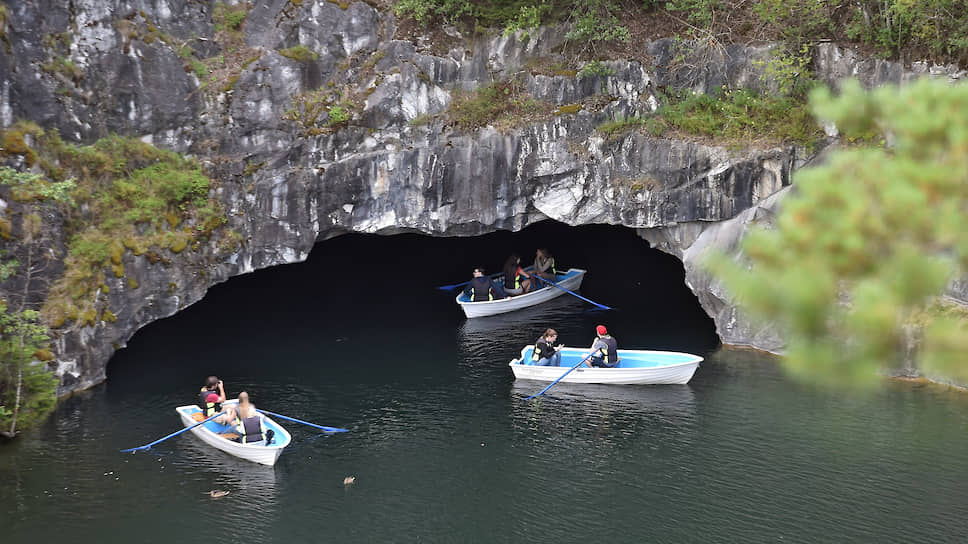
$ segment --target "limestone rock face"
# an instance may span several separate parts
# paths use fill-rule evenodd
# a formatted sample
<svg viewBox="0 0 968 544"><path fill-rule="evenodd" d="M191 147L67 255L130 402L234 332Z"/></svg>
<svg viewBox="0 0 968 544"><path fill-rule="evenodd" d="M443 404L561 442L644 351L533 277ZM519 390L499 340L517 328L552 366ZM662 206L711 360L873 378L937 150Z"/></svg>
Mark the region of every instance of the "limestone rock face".
<svg viewBox="0 0 968 544"><path fill-rule="evenodd" d="M610 223L636 228L652 245L684 259L688 282L716 323L724 342L780 351L783 343L774 331L756 329L739 316L717 284L694 268L697 255L707 247L732 247L748 224L771 205L809 155L797 148L732 150L704 143L656 138L635 130L610 140L594 129L603 122L653 112L660 103L659 85L710 93L722 87L763 87L761 61L769 57L769 48L732 46L722 51L691 50L689 44L657 39L641 55L653 62L612 61L595 75L556 74L528 67L555 63L564 31L544 28L525 41L516 36L464 39L448 51L434 50L426 40L393 40L397 21L363 2L269 0L252 4L241 27L247 59L222 46L211 3L186 0L25 0L10 3L0 45L0 127L27 118L75 143L89 143L112 132L138 137L155 145L199 157L216 180L214 193L228 211L229 228L242 235L242 244L228 251L216 241L154 260L127 252L123 257L125 277L106 276L107 293L98 294L117 320L85 325L71 322L55 331L55 362L63 394L103 381L108 359L140 328L198 301L211 285L256 269L304 260L316 242L347 232L393 234L411 230L439 236L476 235L500 229L516 230L548 217L570 224ZM460 93L512 78L532 97L559 109L553 114L518 125L461 130L444 114ZM899 65L864 63L839 50L823 49L818 60L823 78L856 75L871 86L908 77ZM0 190L0 217L11 218L16 235L18 205ZM52 233L51 244L63 271L64 233ZM300 46L316 55L299 61L284 53ZM701 70L674 63L683 54L703 62ZM188 59L210 60L211 74L200 72ZM24 281L15 278L0 286L9 295ZM0 248L22 253L14 240L0 239ZM337 119L336 106L348 119ZM44 298L38 286L33 299Z"/></svg>

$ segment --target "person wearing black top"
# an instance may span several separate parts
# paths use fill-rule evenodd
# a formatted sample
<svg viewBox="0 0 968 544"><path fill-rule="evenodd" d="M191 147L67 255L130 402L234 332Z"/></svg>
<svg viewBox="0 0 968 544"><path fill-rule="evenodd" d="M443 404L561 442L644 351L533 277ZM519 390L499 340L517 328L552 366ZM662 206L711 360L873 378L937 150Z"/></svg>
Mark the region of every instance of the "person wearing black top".
<svg viewBox="0 0 968 544"><path fill-rule="evenodd" d="M484 268L478 267L473 270L473 278L463 292L470 298L472 302L477 302L507 298L502 287L490 278L484 275Z"/></svg>
<svg viewBox="0 0 968 544"><path fill-rule="evenodd" d="M548 328L542 336L536 341L534 351L532 357L533 364L537 366L560 366L561 356L560 349L561 345L553 345L557 338L557 333L554 329Z"/></svg>
<svg viewBox="0 0 968 544"><path fill-rule="evenodd" d="M590 358L585 362L589 367L606 368L612 368L619 364L620 359L617 352L617 340L608 334L606 327L599 324L596 328L596 337L590 349L591 351Z"/></svg>

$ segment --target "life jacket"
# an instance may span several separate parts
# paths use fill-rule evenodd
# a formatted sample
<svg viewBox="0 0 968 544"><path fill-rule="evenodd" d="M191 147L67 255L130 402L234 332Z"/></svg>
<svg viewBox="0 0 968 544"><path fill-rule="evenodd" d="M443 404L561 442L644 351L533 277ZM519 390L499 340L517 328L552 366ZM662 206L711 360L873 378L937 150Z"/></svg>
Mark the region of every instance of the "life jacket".
<svg viewBox="0 0 968 544"><path fill-rule="evenodd" d="M610 336L607 335L597 339L601 342L605 343L606 347L598 349L598 353L606 364L613 365L618 361L617 348L617 340Z"/></svg>
<svg viewBox="0 0 968 544"><path fill-rule="evenodd" d="M199 394L199 406L202 410L205 416L209 417L221 411L221 403L211 403L207 402L207 397L211 394L218 396L217 390L212 390L204 389Z"/></svg>
<svg viewBox="0 0 968 544"><path fill-rule="evenodd" d="M554 351L548 343L546 339L543 336L536 340L532 356L532 361L537 361L543 358L549 358L554 355Z"/></svg>
<svg viewBox="0 0 968 544"><path fill-rule="evenodd" d="M539 263L536 259L534 266L535 272L546 272L557 276L554 257L547 260L549 261L545 261L545 268L539 267Z"/></svg>
<svg viewBox="0 0 968 544"><path fill-rule="evenodd" d="M476 302L485 301L494 299L491 293L491 278L484 276L472 278L470 283L471 291L471 301Z"/></svg>
<svg viewBox="0 0 968 544"><path fill-rule="evenodd" d="M248 443L261 441L265 439L266 428L262 416L261 418L258 414L254 416L240 420L237 426L237 431L240 436L241 443Z"/></svg>
<svg viewBox="0 0 968 544"><path fill-rule="evenodd" d="M504 276L504 284L505 288L513 288L515 289L520 287L520 277L518 276L518 272L519 268L517 268L511 272L505 271Z"/></svg>

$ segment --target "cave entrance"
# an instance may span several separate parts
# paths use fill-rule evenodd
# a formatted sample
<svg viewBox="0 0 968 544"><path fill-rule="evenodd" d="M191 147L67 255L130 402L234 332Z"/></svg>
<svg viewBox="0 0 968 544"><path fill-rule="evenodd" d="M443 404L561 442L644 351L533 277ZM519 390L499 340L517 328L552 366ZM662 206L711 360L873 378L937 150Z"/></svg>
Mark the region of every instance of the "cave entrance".
<svg viewBox="0 0 968 544"><path fill-rule="evenodd" d="M112 358L108 381L114 381L116 374L143 371L145 362L156 358L175 372L205 373L206 361L232 360L234 365L255 367L268 361L309 359L323 361L341 355L356 359L426 338L450 337L468 321L454 301L457 293L440 291L436 287L468 281L475 265L496 273L510 253L521 255L523 264L531 264L537 247L546 247L554 254L558 267L588 269L580 294L617 310L604 312L567 294L546 304L559 304L538 320L521 322L522 338L536 337L546 327L569 330L568 345L583 345L591 341L595 323L606 323L624 348L636 349L663 349L706 354L719 346L714 323L685 284L683 264L676 258L652 248L629 227L602 225L572 227L548 220L516 232L502 231L479 236L438 238L419 234L374 235L348 234L317 243L306 262L270 268L234 278L211 288L205 298L177 315L146 327ZM191 371L172 361L191 361Z"/></svg>

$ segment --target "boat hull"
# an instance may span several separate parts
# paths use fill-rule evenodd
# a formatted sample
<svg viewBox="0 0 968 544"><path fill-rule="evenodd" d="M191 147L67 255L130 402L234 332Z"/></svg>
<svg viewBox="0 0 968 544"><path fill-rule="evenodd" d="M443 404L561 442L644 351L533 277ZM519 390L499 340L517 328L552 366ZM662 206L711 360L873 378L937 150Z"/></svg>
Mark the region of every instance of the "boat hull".
<svg viewBox="0 0 968 544"><path fill-rule="evenodd" d="M456 297L456 301L464 312L467 318L483 317L505 313L533 306L558 297L566 293L565 289L572 291L579 290L586 270L572 268L564 274L559 274L559 280L557 284L560 288L553 286L548 286L526 294L510 297L504 299L475 302L470 301L463 293Z"/></svg>
<svg viewBox="0 0 968 544"><path fill-rule="evenodd" d="M212 447L242 459L261 464L271 466L275 464L284 449L291 441L291 435L280 425L266 416L265 423L267 429L271 429L275 432L272 444L268 446L257 444L243 444L220 437L218 433L234 431L234 427L224 426L211 421L192 429L191 433ZM188 405L175 408L185 428L198 423L192 418L193 413L202 412L197 405Z"/></svg>
<svg viewBox="0 0 968 544"><path fill-rule="evenodd" d="M692 354L677 352L638 350L617 350L621 362L614 368L590 368L584 365L572 371L562 378L560 383L643 385L652 384L685 384L690 381L703 358ZM561 348L562 358L561 366L536 366L530 363L534 345L529 345L522 349L521 357L512 360L509 364L516 379L552 382L558 379L588 353L588 349L574 348Z"/></svg>

